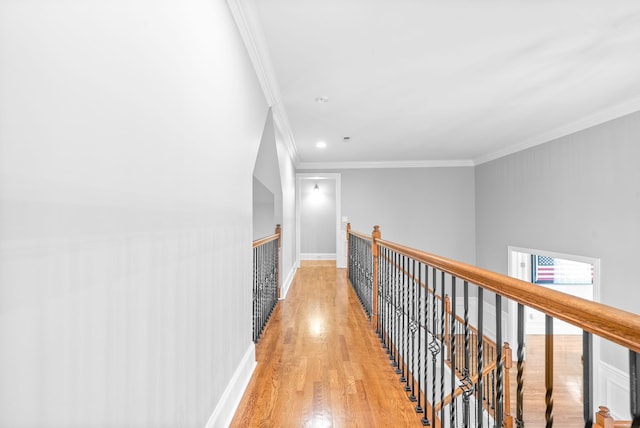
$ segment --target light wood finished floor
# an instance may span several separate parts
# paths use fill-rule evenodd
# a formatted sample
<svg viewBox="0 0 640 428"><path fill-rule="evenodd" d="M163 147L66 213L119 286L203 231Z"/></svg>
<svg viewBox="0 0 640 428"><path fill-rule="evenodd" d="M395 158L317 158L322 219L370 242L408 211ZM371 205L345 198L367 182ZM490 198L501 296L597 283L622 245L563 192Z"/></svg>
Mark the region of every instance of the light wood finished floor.
<svg viewBox="0 0 640 428"><path fill-rule="evenodd" d="M421 426L420 418L403 389L366 317L358 300L346 279L346 271L335 268L335 262L307 262L299 269L287 299L279 302L256 349L257 366L232 422L231 427L390 427ZM556 343L555 427L582 427L581 388L580 337L557 338ZM527 351L529 361L525 374L525 427L544 427L544 377L542 369L544 362L544 347L537 344L538 338L530 336ZM515 417L515 362L511 377L513 403L511 412Z"/></svg>
<svg viewBox="0 0 640 428"><path fill-rule="evenodd" d="M258 365L232 422L231 427L387 427L420 426L420 417L416 414L380 345L378 338L373 332L357 298L346 280L345 270L336 270L335 263L303 266L298 272L286 299L279 302L256 349Z"/></svg>

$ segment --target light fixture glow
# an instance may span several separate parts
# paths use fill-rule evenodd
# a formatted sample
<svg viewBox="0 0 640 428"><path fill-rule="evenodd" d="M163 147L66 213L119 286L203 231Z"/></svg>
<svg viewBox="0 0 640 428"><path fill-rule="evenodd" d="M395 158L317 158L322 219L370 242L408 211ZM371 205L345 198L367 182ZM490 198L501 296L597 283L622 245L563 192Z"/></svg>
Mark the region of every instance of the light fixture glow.
<svg viewBox="0 0 640 428"><path fill-rule="evenodd" d="M320 97L316 97L315 100L317 103L324 104L328 103L329 99L327 96L318 96Z"/></svg>
<svg viewBox="0 0 640 428"><path fill-rule="evenodd" d="M316 183L313 189L315 193L316 192L320 192L318 191L320 190L318 184Z"/></svg>
<svg viewBox="0 0 640 428"><path fill-rule="evenodd" d="M321 149L326 148L326 142L322 141L319 141L316 145L317 148Z"/></svg>

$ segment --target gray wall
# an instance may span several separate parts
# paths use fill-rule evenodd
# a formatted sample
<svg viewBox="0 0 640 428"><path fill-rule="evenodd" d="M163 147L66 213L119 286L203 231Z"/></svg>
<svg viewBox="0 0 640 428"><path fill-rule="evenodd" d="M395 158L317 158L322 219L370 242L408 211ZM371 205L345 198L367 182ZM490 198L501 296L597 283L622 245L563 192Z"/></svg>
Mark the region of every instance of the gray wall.
<svg viewBox="0 0 640 428"><path fill-rule="evenodd" d="M507 245L585 256L601 259L601 302L637 313L638 283L636 267L640 246L640 169L637 164L640 157L640 113L636 113L554 141L476 167L476 199L477 261L480 266L503 273L507 273ZM626 356L604 355L608 361L626 371Z"/></svg>
<svg viewBox="0 0 640 428"><path fill-rule="evenodd" d="M276 224L282 224L282 188L279 167L279 163L276 145L276 135L271 111L268 112L253 172L254 180L254 187L253 234L254 240L274 233Z"/></svg>
<svg viewBox="0 0 640 428"><path fill-rule="evenodd" d="M0 2L0 64L0 276L0 427L203 427L251 343L251 175L268 108L225 0L206 1L50 2Z"/></svg>
<svg viewBox="0 0 640 428"><path fill-rule="evenodd" d="M332 179L317 180L313 179L302 179L300 191L300 253L305 254L336 254L336 194L335 190L336 182ZM319 191L314 191L314 187L318 183Z"/></svg>
<svg viewBox="0 0 640 428"><path fill-rule="evenodd" d="M276 224L278 224L275 219L274 213L275 207L275 200L273 193L254 176L253 179L253 241L271 235L275 232Z"/></svg>
<svg viewBox="0 0 640 428"><path fill-rule="evenodd" d="M412 247L470 263L475 262L474 173L472 166L455 168L360 169L341 170L342 191L341 195L342 216L348 216L353 230L364 233L370 233L376 224L380 225L383 238Z"/></svg>

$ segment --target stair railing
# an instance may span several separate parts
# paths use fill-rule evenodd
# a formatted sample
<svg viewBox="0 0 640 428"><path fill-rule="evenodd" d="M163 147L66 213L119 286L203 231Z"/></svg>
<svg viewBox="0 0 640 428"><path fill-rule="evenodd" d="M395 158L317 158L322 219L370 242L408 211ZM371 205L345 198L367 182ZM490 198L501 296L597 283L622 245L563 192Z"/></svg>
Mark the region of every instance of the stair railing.
<svg viewBox="0 0 640 428"><path fill-rule="evenodd" d="M561 320L583 329L583 411L585 426L593 426L592 336L597 336L627 348L629 353L630 407L634 427L640 427L640 386L638 369L640 365L640 316L598 303L586 300L470 265L383 240L377 225L371 236L353 232L349 226L347 231L349 250L348 278L355 290L364 289L360 297L364 307L370 307L369 317L393 366L424 425L440 427L474 426L523 427L524 355L524 306L544 313L546 321L545 350L545 426L553 426L553 320ZM517 369L516 414L511 416L509 371L513 353L509 346L495 346L503 342L503 312L504 298L517 302L517 342L516 355ZM352 248L355 237L371 244L370 257L362 247ZM493 306L491 323L487 322L485 313ZM372 276L354 271L368 272L365 263L370 263Z"/></svg>
<svg viewBox="0 0 640 428"><path fill-rule="evenodd" d="M280 258L281 226L277 225L274 234L264 238L253 241L253 293L252 297L253 315L253 342L257 343L280 296Z"/></svg>

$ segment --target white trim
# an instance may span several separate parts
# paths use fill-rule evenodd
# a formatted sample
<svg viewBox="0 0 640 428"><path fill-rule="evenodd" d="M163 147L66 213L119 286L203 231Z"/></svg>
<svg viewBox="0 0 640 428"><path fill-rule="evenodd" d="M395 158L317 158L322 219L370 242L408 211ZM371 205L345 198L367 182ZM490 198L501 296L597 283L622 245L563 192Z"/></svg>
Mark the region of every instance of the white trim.
<svg viewBox="0 0 640 428"><path fill-rule="evenodd" d="M248 348L216 406L205 427L206 428L228 427L232 420L257 364L255 360L255 346L252 342Z"/></svg>
<svg viewBox="0 0 640 428"><path fill-rule="evenodd" d="M303 260L336 260L336 253L301 253L300 255L300 259Z"/></svg>
<svg viewBox="0 0 640 428"><path fill-rule="evenodd" d="M640 98L621 104L617 105L586 117L543 133L492 153L474 159L474 164L477 165L484 163L522 151L532 147L546 143L596 126L639 111L640 109Z"/></svg>
<svg viewBox="0 0 640 428"><path fill-rule="evenodd" d="M599 360L594 371L599 373L597 377L600 381L594 389L601 391L603 395L594 404L594 409L601 405L606 405L610 410L612 417L617 420L630 420L629 405L629 388L630 382L629 375L623 371Z"/></svg>
<svg viewBox="0 0 640 428"><path fill-rule="evenodd" d="M440 161L432 160L430 161L377 161L329 162L301 162L297 164L297 170L315 170L338 169L372 169L395 168L426 168L449 167L473 167L475 163L471 160L442 160Z"/></svg>
<svg viewBox="0 0 640 428"><path fill-rule="evenodd" d="M293 135L286 111L282 105L280 92L275 75L268 48L260 22L250 4L242 0L227 0L231 13L247 50L266 100L272 111L275 124L281 131L284 143L294 164L299 163L299 158Z"/></svg>
<svg viewBox="0 0 640 428"><path fill-rule="evenodd" d="M281 287L281 291L279 300L284 300L293 282L297 269L297 262L296 262L289 272L286 278Z"/></svg>

